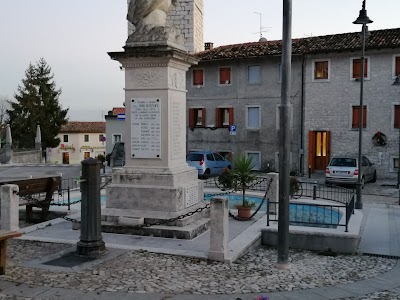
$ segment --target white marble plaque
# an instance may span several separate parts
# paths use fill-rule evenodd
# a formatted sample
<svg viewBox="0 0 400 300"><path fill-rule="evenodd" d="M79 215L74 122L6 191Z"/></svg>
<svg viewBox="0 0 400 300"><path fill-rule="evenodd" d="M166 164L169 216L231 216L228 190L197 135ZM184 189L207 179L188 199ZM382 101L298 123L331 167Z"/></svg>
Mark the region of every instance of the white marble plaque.
<svg viewBox="0 0 400 300"><path fill-rule="evenodd" d="M189 207L197 203L198 203L198 185L193 185L195 186L186 187L186 198L185 196L186 207Z"/></svg>
<svg viewBox="0 0 400 300"><path fill-rule="evenodd" d="M132 158L161 158L161 103L160 99L154 98L135 98L131 100L131 148Z"/></svg>

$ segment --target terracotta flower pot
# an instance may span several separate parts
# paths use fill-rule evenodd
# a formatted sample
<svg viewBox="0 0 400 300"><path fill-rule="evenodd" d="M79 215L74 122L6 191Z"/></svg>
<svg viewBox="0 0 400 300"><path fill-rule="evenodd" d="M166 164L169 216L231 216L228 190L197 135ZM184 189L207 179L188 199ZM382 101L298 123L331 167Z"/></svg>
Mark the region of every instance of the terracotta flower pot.
<svg viewBox="0 0 400 300"><path fill-rule="evenodd" d="M252 207L248 206L237 206L238 212L238 217L243 218L249 218L251 216L252 212Z"/></svg>

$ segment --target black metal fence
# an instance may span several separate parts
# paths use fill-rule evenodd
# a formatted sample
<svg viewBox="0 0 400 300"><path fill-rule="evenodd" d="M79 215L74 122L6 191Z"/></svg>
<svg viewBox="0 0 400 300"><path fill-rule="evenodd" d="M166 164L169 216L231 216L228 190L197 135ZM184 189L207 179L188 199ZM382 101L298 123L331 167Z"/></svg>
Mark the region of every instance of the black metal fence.
<svg viewBox="0 0 400 300"><path fill-rule="evenodd" d="M348 231L348 225L352 214L354 214L355 198L355 191L351 189L348 189L331 185L325 185L316 183L304 182L299 182L299 187L297 192L291 197L294 199L314 200L319 199L323 199L337 202L343 204L341 205L321 204L300 202L295 203L293 200L290 204L289 219L290 223L303 226L315 226L329 228L335 228L338 226L344 226L347 233ZM278 221L278 214L270 214L271 211L277 212L278 202L268 201L269 205L267 207L267 227L270 221Z"/></svg>

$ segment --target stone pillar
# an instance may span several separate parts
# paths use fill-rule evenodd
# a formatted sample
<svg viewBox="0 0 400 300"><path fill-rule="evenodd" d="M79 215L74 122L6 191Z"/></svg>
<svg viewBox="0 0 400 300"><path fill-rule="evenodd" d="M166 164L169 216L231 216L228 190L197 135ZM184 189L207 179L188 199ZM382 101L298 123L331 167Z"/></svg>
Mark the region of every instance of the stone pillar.
<svg viewBox="0 0 400 300"><path fill-rule="evenodd" d="M275 216L278 212L279 202L279 173L269 172L266 177L267 179L267 185L272 178L272 181L269 190L267 194L267 198L271 201L276 202L272 204L269 204L269 209L271 214L275 214Z"/></svg>
<svg viewBox="0 0 400 300"><path fill-rule="evenodd" d="M213 197L210 203L211 207L210 216L210 248L208 258L211 260L221 261L225 261L227 253L229 230L228 217L228 199L225 197Z"/></svg>
<svg viewBox="0 0 400 300"><path fill-rule="evenodd" d="M37 125L36 135L35 140L35 148L36 150L40 150L40 151L42 150L41 139L41 134L40 125Z"/></svg>
<svg viewBox="0 0 400 300"><path fill-rule="evenodd" d="M19 191L19 187L17 185L7 184L0 187L1 211L1 229L6 230L19 231L19 197L16 193Z"/></svg>
<svg viewBox="0 0 400 300"><path fill-rule="evenodd" d="M7 124L6 129L6 144L4 145L5 151L5 164L9 164L12 163L12 139L10 126L11 125Z"/></svg>
<svg viewBox="0 0 400 300"><path fill-rule="evenodd" d="M102 238L101 229L101 213L100 190L101 179L100 175L101 161L92 158L81 161L82 166L81 199L82 199L81 206L81 231L80 240L77 244L77 254L88 256L96 256L105 252L105 244Z"/></svg>
<svg viewBox="0 0 400 300"><path fill-rule="evenodd" d="M169 45L169 41L165 41L161 46L151 42L145 47L141 46L125 46L125 52L108 53L112 59L118 60L125 69L125 98L126 116L125 165L123 169L113 173L112 184L107 187L107 208L142 210L146 217L146 210L150 214L156 211L171 212L175 213L194 206L203 202L203 185L198 179L197 169L187 166L186 159L186 72L192 64L196 64L198 60L186 52Z"/></svg>

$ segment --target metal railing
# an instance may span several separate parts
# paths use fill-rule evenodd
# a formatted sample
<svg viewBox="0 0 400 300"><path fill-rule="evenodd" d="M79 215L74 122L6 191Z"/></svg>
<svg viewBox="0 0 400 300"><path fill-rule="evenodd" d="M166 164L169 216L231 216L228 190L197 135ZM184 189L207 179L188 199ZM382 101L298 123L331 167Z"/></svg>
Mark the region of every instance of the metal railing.
<svg viewBox="0 0 400 300"><path fill-rule="evenodd" d="M304 182L299 182L299 190L292 197L297 199L304 198L308 200L324 199L341 203L342 205L319 204L313 203L296 203L290 202L289 221L291 224L295 224L303 226L315 226L329 228L335 228L338 226L345 226L345 232L348 232L348 225L352 214L354 214L355 202L355 191L351 189L348 189L331 185L325 185L316 183ZM271 219L271 211L277 212L276 206L280 203L269 201L267 208L267 227L270 221L278 221L278 214L272 215L274 219ZM273 211L270 207L275 208Z"/></svg>
<svg viewBox="0 0 400 300"><path fill-rule="evenodd" d="M269 184L267 181L265 176L257 176L255 180L251 183L249 185L248 190L259 191L263 191L263 192L267 189ZM218 176L213 176L202 180L203 182L204 187L209 188L220 188L220 186L218 183Z"/></svg>

